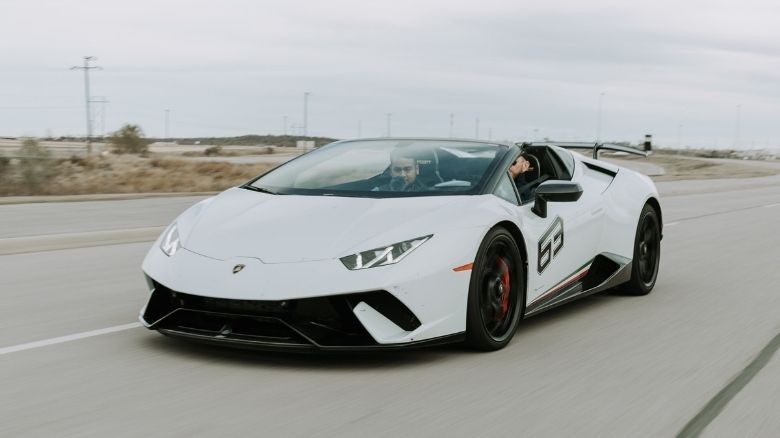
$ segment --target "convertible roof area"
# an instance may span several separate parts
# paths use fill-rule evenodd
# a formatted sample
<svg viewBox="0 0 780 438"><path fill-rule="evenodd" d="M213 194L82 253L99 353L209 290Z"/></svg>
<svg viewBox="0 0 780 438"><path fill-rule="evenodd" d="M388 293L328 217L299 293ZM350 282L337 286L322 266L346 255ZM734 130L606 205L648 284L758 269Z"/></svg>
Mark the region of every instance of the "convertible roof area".
<svg viewBox="0 0 780 438"><path fill-rule="evenodd" d="M556 146L568 149L593 149L593 158L598 160L598 152L601 150L607 150L623 152L647 157L647 152L628 146L610 143L605 143L573 142L545 141L547 142L532 142L519 144L517 145L522 147L531 146Z"/></svg>

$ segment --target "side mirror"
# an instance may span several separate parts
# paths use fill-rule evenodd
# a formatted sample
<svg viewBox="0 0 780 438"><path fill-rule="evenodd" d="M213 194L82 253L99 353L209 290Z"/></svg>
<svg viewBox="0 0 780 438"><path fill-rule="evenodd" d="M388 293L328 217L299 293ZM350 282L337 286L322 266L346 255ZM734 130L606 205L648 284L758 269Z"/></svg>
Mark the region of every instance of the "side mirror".
<svg viewBox="0 0 780 438"><path fill-rule="evenodd" d="M532 209L534 213L543 218L547 218L547 202L576 202L581 196L583 191L579 183L567 181L548 181L539 185L535 193L535 204Z"/></svg>

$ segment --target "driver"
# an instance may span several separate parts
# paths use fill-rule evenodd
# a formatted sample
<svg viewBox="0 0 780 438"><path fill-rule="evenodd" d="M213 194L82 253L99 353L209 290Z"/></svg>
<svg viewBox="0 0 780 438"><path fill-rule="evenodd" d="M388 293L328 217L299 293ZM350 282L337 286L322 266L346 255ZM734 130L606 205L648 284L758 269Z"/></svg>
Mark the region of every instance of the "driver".
<svg viewBox="0 0 780 438"><path fill-rule="evenodd" d="M509 170L510 174L518 189L530 182L529 178L532 178L532 174L528 174L528 172L534 170L529 161L522 156L521 156L510 166ZM520 194L522 203L524 203L533 198L535 190L536 188L528 187Z"/></svg>
<svg viewBox="0 0 780 438"><path fill-rule="evenodd" d="M377 190L384 191L423 191L428 189L417 177L419 176L419 166L414 155L407 148L396 148L391 153L391 163L390 167L391 175L391 179L389 183L378 187Z"/></svg>

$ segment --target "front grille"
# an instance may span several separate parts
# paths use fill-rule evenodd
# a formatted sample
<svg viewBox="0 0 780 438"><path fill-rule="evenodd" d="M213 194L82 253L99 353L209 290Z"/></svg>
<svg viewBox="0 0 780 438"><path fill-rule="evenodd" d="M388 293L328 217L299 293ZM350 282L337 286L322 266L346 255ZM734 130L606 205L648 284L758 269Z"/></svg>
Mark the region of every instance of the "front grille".
<svg viewBox="0 0 780 438"><path fill-rule="evenodd" d="M184 294L181 293L175 293L173 301L180 307L217 312L236 313L259 315L286 315L290 313L289 302L285 301L270 301L248 300L223 299Z"/></svg>
<svg viewBox="0 0 780 438"><path fill-rule="evenodd" d="M171 334L177 334L189 335L193 337L204 337L216 340L222 339L227 341L260 343L281 344L293 346L313 346L309 340L279 319L214 313L184 309L180 309L175 312L161 324L160 329Z"/></svg>

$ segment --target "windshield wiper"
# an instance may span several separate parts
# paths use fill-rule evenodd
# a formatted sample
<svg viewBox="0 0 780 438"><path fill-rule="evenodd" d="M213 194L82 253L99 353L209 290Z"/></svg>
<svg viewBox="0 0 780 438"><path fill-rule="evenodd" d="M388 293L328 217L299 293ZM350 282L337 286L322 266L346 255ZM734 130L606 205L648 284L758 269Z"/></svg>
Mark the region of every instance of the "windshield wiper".
<svg viewBox="0 0 780 438"><path fill-rule="evenodd" d="M250 185L244 185L246 186L242 186L242 188L258 192L270 194L274 195L278 195L279 193L266 189Z"/></svg>

